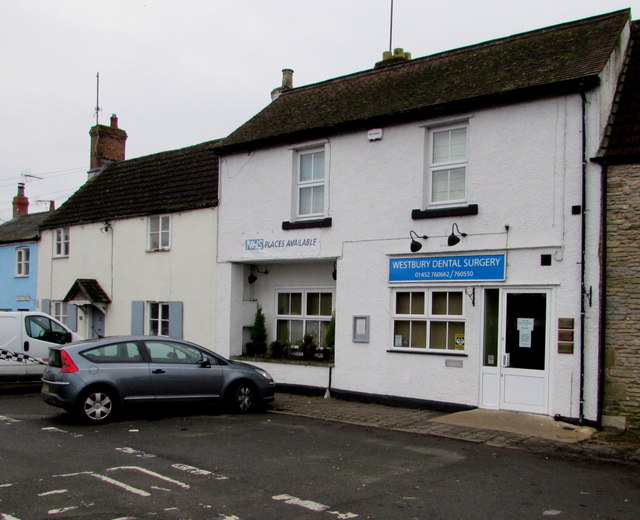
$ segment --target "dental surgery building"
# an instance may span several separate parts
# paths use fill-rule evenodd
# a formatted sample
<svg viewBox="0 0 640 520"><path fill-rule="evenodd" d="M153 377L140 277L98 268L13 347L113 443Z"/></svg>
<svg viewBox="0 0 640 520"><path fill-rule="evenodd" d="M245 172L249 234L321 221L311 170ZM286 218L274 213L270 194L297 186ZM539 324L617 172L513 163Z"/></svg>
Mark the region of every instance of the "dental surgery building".
<svg viewBox="0 0 640 520"><path fill-rule="evenodd" d="M305 385L347 395L410 400L463 409L474 407L532 412L590 422L599 422L601 356L600 312L601 260L601 166L591 161L602 143L629 40L630 12L625 10L419 58L398 49L368 70L306 86L293 87L293 71L284 69L282 86L274 90L270 104L220 143L217 346L229 346L229 355L242 356L257 306L265 313L268 339L298 346L308 333L322 346L331 317L335 315L335 359L332 363L264 361L279 383Z"/></svg>

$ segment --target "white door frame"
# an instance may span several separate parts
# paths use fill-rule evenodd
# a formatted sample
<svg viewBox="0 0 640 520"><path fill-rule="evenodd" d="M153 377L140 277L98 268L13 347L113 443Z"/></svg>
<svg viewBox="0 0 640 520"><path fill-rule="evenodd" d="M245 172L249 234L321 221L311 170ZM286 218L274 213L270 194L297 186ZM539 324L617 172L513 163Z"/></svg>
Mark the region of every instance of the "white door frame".
<svg viewBox="0 0 640 520"><path fill-rule="evenodd" d="M551 329L552 291L548 288L511 288L501 287L499 295L499 309L498 324L499 332L497 362L495 366L481 366L480 383L481 388L480 405L483 408L508 410L544 414L548 414L550 379L550 347ZM505 359L507 335L507 300L509 294L544 294L546 298L545 337L545 353L544 366L543 370L517 368L509 367Z"/></svg>

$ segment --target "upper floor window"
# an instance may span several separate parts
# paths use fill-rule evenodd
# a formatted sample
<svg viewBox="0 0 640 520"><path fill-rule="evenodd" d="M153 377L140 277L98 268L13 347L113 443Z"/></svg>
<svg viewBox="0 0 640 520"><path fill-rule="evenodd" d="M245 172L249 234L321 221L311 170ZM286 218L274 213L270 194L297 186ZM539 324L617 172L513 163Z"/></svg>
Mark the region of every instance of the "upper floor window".
<svg viewBox="0 0 640 520"><path fill-rule="evenodd" d="M467 126L457 126L448 128L435 128L430 131L430 157L429 178L425 184L429 192L427 199L430 204L438 204L462 202L466 201L467 149Z"/></svg>
<svg viewBox="0 0 640 520"><path fill-rule="evenodd" d="M67 226L63 228L59 228L54 231L55 237L55 243L54 256L59 257L65 257L69 256L70 246L70 230Z"/></svg>
<svg viewBox="0 0 640 520"><path fill-rule="evenodd" d="M464 351L465 341L465 324L463 302L463 295L462 291L428 290L409 291L399 290L394 293L394 347L420 350L437 351Z"/></svg>
<svg viewBox="0 0 640 520"><path fill-rule="evenodd" d="M28 277L30 272L30 248L26 247L21 247L16 249L15 277Z"/></svg>
<svg viewBox="0 0 640 520"><path fill-rule="evenodd" d="M148 249L152 251L170 250L171 226L171 219L169 215L155 215L148 218Z"/></svg>
<svg viewBox="0 0 640 520"><path fill-rule="evenodd" d="M325 212L325 153L323 149L308 150L299 151L297 157L297 216L300 218L310 218L323 216Z"/></svg>

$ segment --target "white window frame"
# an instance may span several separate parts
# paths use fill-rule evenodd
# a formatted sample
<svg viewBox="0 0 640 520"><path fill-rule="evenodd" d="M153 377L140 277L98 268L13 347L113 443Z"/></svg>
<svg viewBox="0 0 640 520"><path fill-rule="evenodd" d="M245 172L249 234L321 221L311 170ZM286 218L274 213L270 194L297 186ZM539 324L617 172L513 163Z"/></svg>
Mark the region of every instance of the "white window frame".
<svg viewBox="0 0 640 520"><path fill-rule="evenodd" d="M469 128L468 120L460 123L445 125L439 125L428 127L427 130L428 166L424 181L426 204L427 207L453 205L458 205L466 203L468 199L468 172ZM440 134L455 132L453 131L465 130L465 146L464 158L452 158L436 161L434 156L435 148L435 136ZM434 185L435 175L444 172L450 172L460 169L464 169L464 179L463 184L464 196L455 198L451 198L451 185L449 181L449 198L442 200L434 200Z"/></svg>
<svg viewBox="0 0 640 520"><path fill-rule="evenodd" d="M294 148L294 214L296 220L305 220L321 218L325 216L327 212L328 190L328 182L327 150L324 144L315 143L301 147ZM315 178L304 180L301 179L302 170L301 163L304 157L312 157L315 163L315 154L322 153L323 160L322 179ZM301 213L301 194L303 190L314 190L321 188L323 189L322 202L322 207L306 213Z"/></svg>
<svg viewBox="0 0 640 520"><path fill-rule="evenodd" d="M15 277L25 278L30 276L30 249L27 245L27 247L20 247L16 248L15 265Z"/></svg>
<svg viewBox="0 0 640 520"><path fill-rule="evenodd" d="M391 344L393 350L434 353L461 354L465 352L464 340L466 336L466 305L463 289L452 287L435 287L427 288L405 287L392 290L392 339ZM423 312L416 312L402 313L398 312L397 303L397 297L398 293L422 294L424 298ZM433 293L447 293L447 311L451 310L449 295L453 293L459 295L461 314L434 313L433 306ZM397 335L397 322L409 322L411 331L415 323L424 325L425 346L415 346L411 345L412 336L410 332L409 339L403 335ZM435 347L430 344L433 324L445 322L447 332L446 336L448 344L443 348ZM455 340L457 335L455 330L452 331L453 341L448 335L450 324L462 324L462 345L456 345Z"/></svg>
<svg viewBox="0 0 640 520"><path fill-rule="evenodd" d="M54 257L60 258L69 256L70 248L70 227L62 227L54 230Z"/></svg>
<svg viewBox="0 0 640 520"><path fill-rule="evenodd" d="M322 322L326 324L320 331L320 337L316 338L318 346L324 346L324 334L333 314L335 310L335 293L332 289L326 288L284 288L276 291L275 314L275 329L276 339L283 341L278 335L278 322L283 321L302 321L302 337L298 340L291 340L291 326L289 326L289 338L284 342L294 345L300 344L305 335L309 332L308 327L308 322ZM329 294L331 297L331 312L328 314L309 314L308 304L308 296L313 294ZM279 297L283 294L301 294L301 314L283 313L279 313ZM322 309L320 304L319 310Z"/></svg>
<svg viewBox="0 0 640 520"><path fill-rule="evenodd" d="M147 251L166 251L171 249L171 236L172 220L170 215L165 214L163 215L152 215L147 218ZM153 222L157 222L157 230L152 230ZM158 241L157 247L154 243L156 237Z"/></svg>
<svg viewBox="0 0 640 520"><path fill-rule="evenodd" d="M170 337L170 306L169 302L147 302L147 313L148 319L146 325L148 335L157 336Z"/></svg>
<svg viewBox="0 0 640 520"><path fill-rule="evenodd" d="M52 312L53 310L52 316L56 319L62 323L67 324L68 322L68 304L63 301L52 301L51 304Z"/></svg>

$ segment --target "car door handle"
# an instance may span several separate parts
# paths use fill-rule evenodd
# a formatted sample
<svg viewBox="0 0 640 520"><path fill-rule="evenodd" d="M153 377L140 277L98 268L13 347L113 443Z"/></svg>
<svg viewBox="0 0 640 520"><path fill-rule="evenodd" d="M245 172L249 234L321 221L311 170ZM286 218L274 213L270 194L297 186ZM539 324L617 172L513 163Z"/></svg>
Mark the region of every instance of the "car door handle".
<svg viewBox="0 0 640 520"><path fill-rule="evenodd" d="M152 371L153 374L161 374L166 372L162 369L157 369Z"/></svg>
<svg viewBox="0 0 640 520"><path fill-rule="evenodd" d="M23 348L24 352L25 352L29 351L30 345L28 341L25 341L23 345Z"/></svg>

